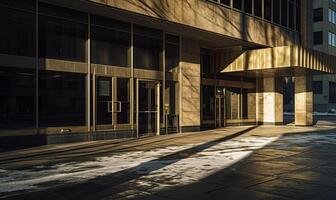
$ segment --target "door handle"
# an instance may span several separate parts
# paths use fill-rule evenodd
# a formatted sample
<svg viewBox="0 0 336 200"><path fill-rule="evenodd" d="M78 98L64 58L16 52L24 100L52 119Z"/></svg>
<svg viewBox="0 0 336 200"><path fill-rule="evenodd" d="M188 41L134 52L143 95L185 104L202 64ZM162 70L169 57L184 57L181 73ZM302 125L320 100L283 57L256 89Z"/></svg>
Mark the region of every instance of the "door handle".
<svg viewBox="0 0 336 200"><path fill-rule="evenodd" d="M113 112L113 102L111 101L106 102L108 103L108 112L111 112L109 113Z"/></svg>
<svg viewBox="0 0 336 200"><path fill-rule="evenodd" d="M113 108L116 108L115 112L113 109L113 112L119 113L123 110L122 109L121 101L114 101L113 104L114 104L113 107ZM114 106L115 104L117 106L115 107Z"/></svg>

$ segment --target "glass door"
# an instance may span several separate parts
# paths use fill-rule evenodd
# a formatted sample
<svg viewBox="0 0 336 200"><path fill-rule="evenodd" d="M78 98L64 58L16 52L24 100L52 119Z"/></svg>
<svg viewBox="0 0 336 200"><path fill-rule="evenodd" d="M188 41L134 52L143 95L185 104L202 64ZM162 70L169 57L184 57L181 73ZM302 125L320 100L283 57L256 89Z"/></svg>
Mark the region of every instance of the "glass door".
<svg viewBox="0 0 336 200"><path fill-rule="evenodd" d="M137 91L136 95L137 109L136 117L137 115L137 132L138 136L153 135L159 135L160 119L160 114L159 110L160 106L160 85L158 81L139 80L138 78L137 83Z"/></svg>
<svg viewBox="0 0 336 200"><path fill-rule="evenodd" d="M96 81L96 115L97 129L113 129L113 81L112 77L109 77L97 76Z"/></svg>
<svg viewBox="0 0 336 200"><path fill-rule="evenodd" d="M217 89L216 94L216 100L215 104L216 114L216 127L224 127L225 125L225 89L223 88L219 89Z"/></svg>

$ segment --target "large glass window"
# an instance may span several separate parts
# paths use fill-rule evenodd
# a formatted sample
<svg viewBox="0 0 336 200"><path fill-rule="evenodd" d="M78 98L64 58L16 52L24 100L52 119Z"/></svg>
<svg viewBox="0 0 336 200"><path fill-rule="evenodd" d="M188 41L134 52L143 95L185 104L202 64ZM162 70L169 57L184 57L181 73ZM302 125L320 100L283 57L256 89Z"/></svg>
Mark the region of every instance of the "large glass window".
<svg viewBox="0 0 336 200"><path fill-rule="evenodd" d="M244 0L244 12L249 13L247 14L252 14L252 9L253 5L252 0Z"/></svg>
<svg viewBox="0 0 336 200"><path fill-rule="evenodd" d="M271 21L272 19L272 0L264 0L264 19Z"/></svg>
<svg viewBox="0 0 336 200"><path fill-rule="evenodd" d="M166 34L165 39L166 40L165 47L165 63L166 71L173 72L173 70L176 70L179 65L179 37L174 35Z"/></svg>
<svg viewBox="0 0 336 200"><path fill-rule="evenodd" d="M0 21L1 27L0 36L1 40L0 45L0 115L0 130L34 129L36 127L35 112L36 108L35 103L35 66L35 13L35 1L25 0L20 1L16 0L11 1L0 1ZM2 62L11 60L11 66L7 66Z"/></svg>
<svg viewBox="0 0 336 200"><path fill-rule="evenodd" d="M313 93L316 94L323 94L323 81L313 81Z"/></svg>
<svg viewBox="0 0 336 200"><path fill-rule="evenodd" d="M129 53L131 36L130 31L130 24L117 21L114 20L96 16L91 16L91 62L97 64L111 65L115 66L130 67L130 60Z"/></svg>
<svg viewBox="0 0 336 200"><path fill-rule="evenodd" d="M202 77L205 78L214 78L215 76L215 71L214 67L211 62L211 51L208 49L201 49L201 63Z"/></svg>
<svg viewBox="0 0 336 200"><path fill-rule="evenodd" d="M263 5L263 0L254 0L254 15L258 17L262 17Z"/></svg>
<svg viewBox="0 0 336 200"><path fill-rule="evenodd" d="M141 26L135 25L134 26L134 67L143 69L154 70L161 70L161 59L160 59L162 51L162 31Z"/></svg>
<svg viewBox="0 0 336 200"><path fill-rule="evenodd" d="M231 6L231 0L220 0L220 3L227 6Z"/></svg>
<svg viewBox="0 0 336 200"><path fill-rule="evenodd" d="M299 19L301 19L300 16L302 14L298 13L296 16L296 10L295 12L296 7L295 0L289 0L289 14L287 15L291 16L289 18L289 28L294 29L295 27L295 19L296 21L295 17L291 17L293 16L295 16ZM301 11L300 7L298 7L299 11ZM298 23L300 20L297 20Z"/></svg>
<svg viewBox="0 0 336 200"><path fill-rule="evenodd" d="M277 24L280 24L280 0L273 0L273 22Z"/></svg>
<svg viewBox="0 0 336 200"><path fill-rule="evenodd" d="M243 4L242 0L234 0L233 3L233 8L240 10L242 10L242 4Z"/></svg>
<svg viewBox="0 0 336 200"><path fill-rule="evenodd" d="M281 3L281 25L287 27L288 23L288 1L286 0L282 0Z"/></svg>
<svg viewBox="0 0 336 200"><path fill-rule="evenodd" d="M85 14L77 11L70 10L65 8L57 7L41 3L39 6L39 57L46 58L58 59L75 61L84 62L86 61L86 50L87 28L87 18Z"/></svg>
<svg viewBox="0 0 336 200"><path fill-rule="evenodd" d="M85 74L71 73L62 72L44 71L39 71L39 112L40 126L43 127L74 126L85 126L85 110L86 112L85 103Z"/></svg>

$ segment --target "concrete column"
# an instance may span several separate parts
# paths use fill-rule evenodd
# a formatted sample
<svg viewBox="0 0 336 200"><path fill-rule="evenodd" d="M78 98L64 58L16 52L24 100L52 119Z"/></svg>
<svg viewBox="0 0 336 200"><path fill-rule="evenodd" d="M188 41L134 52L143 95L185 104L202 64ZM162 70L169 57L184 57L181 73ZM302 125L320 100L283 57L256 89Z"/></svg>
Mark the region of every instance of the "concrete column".
<svg viewBox="0 0 336 200"><path fill-rule="evenodd" d="M295 79L295 125L302 126L308 126L313 124L313 101L312 80L312 76L296 76Z"/></svg>
<svg viewBox="0 0 336 200"><path fill-rule="evenodd" d="M200 57L200 46L198 41L186 38L182 38L181 59L182 74L181 97L181 128L182 132L195 131L200 130L200 119L201 111L200 107L201 93L201 80Z"/></svg>
<svg viewBox="0 0 336 200"><path fill-rule="evenodd" d="M279 125L283 124L283 95L282 78L274 77L270 77L272 78L264 78L262 84L263 82L263 124L275 125Z"/></svg>
<svg viewBox="0 0 336 200"><path fill-rule="evenodd" d="M263 106L264 99L263 96L263 78L257 78L256 83L256 120L258 124L262 124L263 122L264 115L263 114L264 111Z"/></svg>

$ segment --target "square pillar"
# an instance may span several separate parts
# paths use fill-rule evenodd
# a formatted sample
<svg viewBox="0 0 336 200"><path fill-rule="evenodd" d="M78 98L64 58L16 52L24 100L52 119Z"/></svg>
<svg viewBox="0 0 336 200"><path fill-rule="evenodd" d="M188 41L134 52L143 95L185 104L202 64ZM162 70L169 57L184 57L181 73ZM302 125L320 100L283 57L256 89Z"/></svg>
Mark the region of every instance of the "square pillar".
<svg viewBox="0 0 336 200"><path fill-rule="evenodd" d="M313 101L312 80L312 76L296 76L295 79L295 125L300 126L308 126L313 125Z"/></svg>
<svg viewBox="0 0 336 200"><path fill-rule="evenodd" d="M262 107L263 113L262 115L263 119L263 124L270 125L282 125L283 123L283 96L282 77L272 77L270 78L264 78L262 82L263 86L263 92L262 97L263 109ZM260 107L260 103L259 101L259 105Z"/></svg>
<svg viewBox="0 0 336 200"><path fill-rule="evenodd" d="M180 124L182 132L199 131L201 122L201 109L200 105L201 97L201 83L200 48L199 41L183 37L182 36L181 55L181 92L181 105Z"/></svg>

